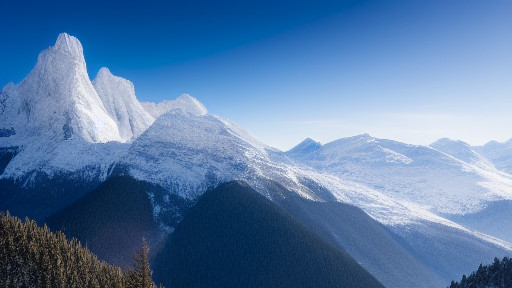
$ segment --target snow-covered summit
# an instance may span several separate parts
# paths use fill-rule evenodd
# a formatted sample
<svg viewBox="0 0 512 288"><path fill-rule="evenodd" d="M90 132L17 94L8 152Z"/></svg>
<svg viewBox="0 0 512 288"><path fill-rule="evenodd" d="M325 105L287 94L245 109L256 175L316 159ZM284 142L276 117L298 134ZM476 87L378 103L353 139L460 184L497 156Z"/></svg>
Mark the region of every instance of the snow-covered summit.
<svg viewBox="0 0 512 288"><path fill-rule="evenodd" d="M502 171L507 173L512 174L512 139L502 143L495 141L491 141L483 146L471 147L476 151L491 161L496 168Z"/></svg>
<svg viewBox="0 0 512 288"><path fill-rule="evenodd" d="M288 151L286 153L290 155L293 154L301 154L310 153L314 151L319 149L321 147L321 143L314 140L310 138L306 138L306 139Z"/></svg>
<svg viewBox="0 0 512 288"><path fill-rule="evenodd" d="M94 87L101 99L109 116L116 122L121 140L121 141L126 142L133 140L145 131L153 122L155 118L146 112L137 99L135 93L135 89L132 82L123 78L113 75L107 67L102 67L93 81Z"/></svg>
<svg viewBox="0 0 512 288"><path fill-rule="evenodd" d="M481 158L472 148L469 144L460 140L454 140L447 138L442 138L429 145L431 147L437 150L455 157L456 158L464 161L470 163L477 161Z"/></svg>
<svg viewBox="0 0 512 288"><path fill-rule="evenodd" d="M194 115L206 115L208 112L204 105L199 101L195 98L187 94L183 94L175 100L165 100L158 104L150 102L142 102L141 104L147 112L155 118L157 118L161 115L171 110L177 109L181 109L185 112L190 113Z"/></svg>
<svg viewBox="0 0 512 288"><path fill-rule="evenodd" d="M58 36L55 46L50 47L39 54L37 63L31 72L20 84L5 90L2 97L4 101L0 115L1 125L7 128L14 128L21 142L36 137L57 140L75 138L80 138L88 142L98 142L121 141L115 121L108 115L103 103L94 88L88 76L81 44L76 38L64 33Z"/></svg>
<svg viewBox="0 0 512 288"><path fill-rule="evenodd" d="M153 124L138 138L134 141L127 156L124 161L130 168L131 173L138 178L147 180L172 190L180 187L176 192L184 197L192 198L203 192L208 188L224 181L240 179L247 174L258 174L260 169L270 162L268 153L271 149L235 123L210 114L200 115L194 114L182 109L173 109L158 117Z"/></svg>
<svg viewBox="0 0 512 288"><path fill-rule="evenodd" d="M54 50L59 50L65 53L69 53L75 57L83 59L83 48L80 42L76 37L69 35L66 33L61 33L58 37L56 42L54 46Z"/></svg>

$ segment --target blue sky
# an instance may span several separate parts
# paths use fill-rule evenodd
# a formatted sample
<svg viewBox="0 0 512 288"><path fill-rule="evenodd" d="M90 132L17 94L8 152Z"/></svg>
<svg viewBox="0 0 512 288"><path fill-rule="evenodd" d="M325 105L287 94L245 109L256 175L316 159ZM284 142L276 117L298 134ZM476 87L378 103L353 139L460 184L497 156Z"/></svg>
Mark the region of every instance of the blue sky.
<svg viewBox="0 0 512 288"><path fill-rule="evenodd" d="M157 102L187 93L202 101L210 112L236 121L269 145L287 150L308 136L323 143L343 137L364 133L414 144L428 144L442 137L460 139L477 146L491 140L505 141L512 136L512 1L433 0L381 1L173 1L154 0L142 1L40 1L0 0L0 86L10 81L19 82L28 74L36 62L38 53L54 43L59 33L66 32L78 38L82 43L90 77L94 78L100 67L107 66L114 74L133 81L139 100Z"/></svg>

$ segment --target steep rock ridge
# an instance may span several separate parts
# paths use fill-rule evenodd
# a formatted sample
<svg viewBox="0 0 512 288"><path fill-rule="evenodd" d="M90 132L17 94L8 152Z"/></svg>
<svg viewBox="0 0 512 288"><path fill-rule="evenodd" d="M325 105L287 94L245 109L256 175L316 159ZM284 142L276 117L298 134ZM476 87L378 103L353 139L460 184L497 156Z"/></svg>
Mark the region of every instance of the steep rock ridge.
<svg viewBox="0 0 512 288"><path fill-rule="evenodd" d="M6 87L2 93L2 108L0 122L4 129L13 128L16 134L12 136L14 142L23 142L34 137L41 138L41 136L55 140L79 138L92 143L97 143L121 140L115 123L107 113L101 100L90 81L88 76L81 43L73 36L64 33L59 35L55 45L41 52L34 68L20 84Z"/></svg>
<svg viewBox="0 0 512 288"><path fill-rule="evenodd" d="M101 99L94 88L88 76L82 46L78 39L63 32L58 38L55 44L39 54L37 64L25 79L17 85L7 85L0 96L0 129L3 135L0 139L0 147L17 147L18 154L6 165L2 178L14 178L28 180L24 185L30 184L34 178L32 171L49 174L75 172L90 166L100 166L109 167L124 150L105 143L111 141L122 142L116 122L109 116ZM101 174L105 171L84 171L88 176Z"/></svg>
<svg viewBox="0 0 512 288"><path fill-rule="evenodd" d="M136 98L134 84L130 81L113 75L108 68L104 67L99 70L96 77L92 82L96 91L101 99L110 117L116 122L121 140L123 142L129 142L136 138L141 134L154 122L155 118L147 113Z"/></svg>

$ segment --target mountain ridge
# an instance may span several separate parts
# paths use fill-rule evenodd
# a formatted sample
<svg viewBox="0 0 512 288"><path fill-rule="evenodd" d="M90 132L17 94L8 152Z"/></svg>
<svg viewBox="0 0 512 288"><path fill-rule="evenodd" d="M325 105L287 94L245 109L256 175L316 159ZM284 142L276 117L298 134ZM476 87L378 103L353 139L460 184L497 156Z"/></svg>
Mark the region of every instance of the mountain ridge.
<svg viewBox="0 0 512 288"><path fill-rule="evenodd" d="M489 203L509 199L512 176L493 163L506 163L508 150L499 147L485 153L474 147L467 148L483 157L492 154L499 155L485 163L479 158L450 155L449 145L435 148L376 138L366 134L337 140L323 145L313 140L308 140L294 153L280 151L263 143L242 127L232 121L210 114L198 100L186 94L175 100L144 104L137 100L132 82L113 75L106 69L101 69L93 82L89 79L83 57L83 49L77 38L61 33L55 45L42 52L34 70L20 84L7 84L0 95L0 121L0 162L3 171L0 177L0 197L4 208L16 207L20 213L30 213L42 198L47 209L37 209L39 218L65 207L119 173L163 187L164 192L157 194L147 191L156 221L164 231L171 232L179 221L166 220L168 215L182 217L176 207L177 198L195 202L204 193L225 182L243 180L264 197L275 202L283 196L282 191L274 188L277 183L298 197L320 203L344 203L358 207L371 217L401 237L406 247L420 247L424 250L407 251L421 256L430 269L435 264L424 251L433 250L448 272L436 270L441 279L449 279L470 264L465 262L450 270L450 261L463 260L450 249L437 247L434 240L451 239L444 247L466 246L471 250L469 259L481 259L512 251L512 243L466 228L444 214L464 215L482 211ZM108 125L102 128L95 125L104 120ZM307 207L304 213L313 213L315 208ZM330 232L332 237L342 232L336 229ZM39 94L42 102L30 101ZM54 99L59 104L53 107L48 99ZM100 118L89 121L97 112ZM36 83L45 83L40 88Z"/></svg>

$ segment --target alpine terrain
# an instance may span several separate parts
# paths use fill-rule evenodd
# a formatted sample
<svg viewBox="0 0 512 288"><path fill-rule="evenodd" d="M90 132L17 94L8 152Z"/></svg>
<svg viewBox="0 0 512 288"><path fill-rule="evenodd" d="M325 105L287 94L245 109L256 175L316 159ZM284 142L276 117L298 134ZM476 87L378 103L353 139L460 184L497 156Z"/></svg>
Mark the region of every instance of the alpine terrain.
<svg viewBox="0 0 512 288"><path fill-rule="evenodd" d="M111 73L108 68L101 68L92 82L88 74L82 46L77 38L63 32L54 45L41 52L33 69L21 83L8 83L0 94L0 211L9 210L12 215L34 219L81 241L101 259L123 267L129 267L143 237L148 240L152 268L158 281L166 286L201 287L213 282L223 286L308 286L314 284L343 287L444 287L480 265L512 254L511 213L512 204L511 141L474 147L460 141L441 139L428 146L418 146L362 135L340 139L324 145L309 138L287 152L270 147L235 122L212 114L195 98L187 94L157 104L137 101L133 83Z"/></svg>

